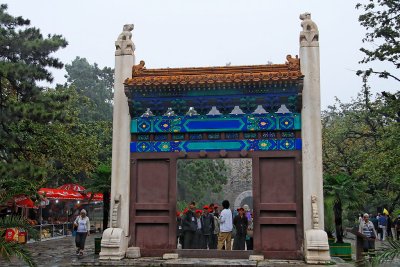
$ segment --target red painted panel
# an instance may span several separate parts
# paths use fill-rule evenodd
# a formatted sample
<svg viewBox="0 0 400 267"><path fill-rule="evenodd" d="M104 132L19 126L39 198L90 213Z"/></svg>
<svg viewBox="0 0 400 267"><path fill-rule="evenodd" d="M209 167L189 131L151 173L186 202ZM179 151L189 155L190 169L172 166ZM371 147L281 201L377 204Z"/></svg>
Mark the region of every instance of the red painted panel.
<svg viewBox="0 0 400 267"><path fill-rule="evenodd" d="M296 225L261 225L261 234L263 238L262 245L262 251L294 251L298 250L296 236Z"/></svg>
<svg viewBox="0 0 400 267"><path fill-rule="evenodd" d="M169 162L165 160L161 159L162 160L138 160L137 163L137 203L168 203L169 201L168 197L169 187Z"/></svg>
<svg viewBox="0 0 400 267"><path fill-rule="evenodd" d="M295 158L265 158L260 160L260 189L261 203L296 203L296 192L295 169Z"/></svg>
<svg viewBox="0 0 400 267"><path fill-rule="evenodd" d="M136 226L136 235L135 233L136 240L135 244L141 248L162 249L169 248L168 244L169 238L169 228L168 224L141 224L137 223Z"/></svg>

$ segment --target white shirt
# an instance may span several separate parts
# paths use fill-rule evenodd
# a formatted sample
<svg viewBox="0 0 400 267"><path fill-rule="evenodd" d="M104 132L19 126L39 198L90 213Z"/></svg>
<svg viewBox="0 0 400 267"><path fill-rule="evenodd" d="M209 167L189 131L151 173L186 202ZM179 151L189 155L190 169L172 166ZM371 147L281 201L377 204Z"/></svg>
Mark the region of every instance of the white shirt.
<svg viewBox="0 0 400 267"><path fill-rule="evenodd" d="M232 220L232 213L230 209L223 209L220 215L220 232L231 232L233 227Z"/></svg>
<svg viewBox="0 0 400 267"><path fill-rule="evenodd" d="M88 232L90 229L90 224L89 219L86 215L85 219L80 216L79 215L75 221L78 225L77 230L77 232Z"/></svg>

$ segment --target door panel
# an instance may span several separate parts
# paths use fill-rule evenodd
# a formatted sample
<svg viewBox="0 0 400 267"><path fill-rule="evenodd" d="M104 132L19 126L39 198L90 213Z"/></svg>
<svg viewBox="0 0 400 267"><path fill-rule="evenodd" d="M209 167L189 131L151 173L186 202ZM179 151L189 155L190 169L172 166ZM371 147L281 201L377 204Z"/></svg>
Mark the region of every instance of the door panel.
<svg viewBox="0 0 400 267"><path fill-rule="evenodd" d="M252 174L254 175L253 190L255 211L255 234L254 239L255 250L261 251L267 258L279 258L294 259L301 258L302 234L302 222L301 218L302 210L302 203L301 199L302 190L301 178L298 163L296 155L285 157L276 157L260 158L253 160L253 168L259 168Z"/></svg>
<svg viewBox="0 0 400 267"><path fill-rule="evenodd" d="M175 192L174 185L177 179L171 179L174 173L173 168L175 168L174 161L164 158L156 159L138 159L132 164L131 175L132 182L131 193L131 246L139 246L143 252L144 257L148 251L165 250L174 248L175 236L175 225L172 220L175 206Z"/></svg>

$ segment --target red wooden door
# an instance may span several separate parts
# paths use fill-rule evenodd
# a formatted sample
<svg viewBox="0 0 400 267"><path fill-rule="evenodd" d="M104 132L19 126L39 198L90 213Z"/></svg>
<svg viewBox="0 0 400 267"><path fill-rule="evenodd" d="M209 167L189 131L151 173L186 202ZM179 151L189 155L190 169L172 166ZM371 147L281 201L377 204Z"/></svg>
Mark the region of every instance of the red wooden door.
<svg viewBox="0 0 400 267"><path fill-rule="evenodd" d="M176 243L176 223L174 214L176 202L176 189L175 166L176 160L167 158L156 158L154 159L137 159L132 162L132 171L131 175L132 183L131 189L130 234L131 235L130 246L136 246L140 247L142 256L158 256L175 249Z"/></svg>
<svg viewBox="0 0 400 267"><path fill-rule="evenodd" d="M268 258L291 259L298 259L303 257L301 251L303 231L302 224L302 193L301 172L300 151L294 152L283 152L266 157L253 158L253 175L254 219L254 250L262 253Z"/></svg>

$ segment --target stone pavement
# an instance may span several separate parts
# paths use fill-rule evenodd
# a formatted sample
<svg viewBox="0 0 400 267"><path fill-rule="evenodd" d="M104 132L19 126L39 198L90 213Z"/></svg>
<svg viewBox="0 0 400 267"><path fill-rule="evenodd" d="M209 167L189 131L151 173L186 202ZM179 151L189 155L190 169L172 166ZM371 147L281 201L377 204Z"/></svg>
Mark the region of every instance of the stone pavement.
<svg viewBox="0 0 400 267"><path fill-rule="evenodd" d="M279 267L283 267L287 266L298 267L304 267L308 265L301 261L287 261L269 260L258 262L254 262L241 259L206 259L188 258L169 260L163 260L160 258L125 259L121 261L114 261L100 262L97 255L94 254L94 237L101 237L101 234L93 234L87 238L85 249L85 254L82 258L78 258L75 254L74 237L66 237L58 239L39 242L30 243L26 245L33 255L38 266L50 266L54 267L69 266L186 266L240 266ZM13 259L10 264L0 259L0 266L17 267L15 266L28 266L17 259ZM337 258L335 267L347 267L354 266L353 263L346 263ZM392 263L388 265L381 265L386 267L393 266L400 266L400 263ZM319 265L311 265L316 267Z"/></svg>

